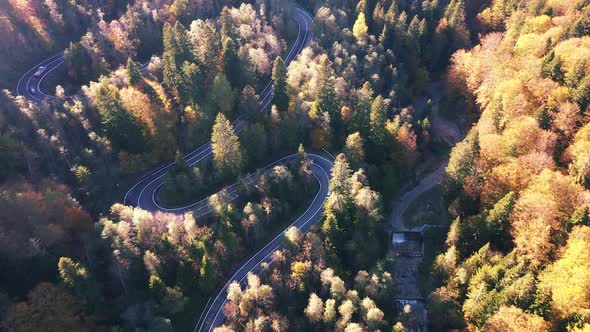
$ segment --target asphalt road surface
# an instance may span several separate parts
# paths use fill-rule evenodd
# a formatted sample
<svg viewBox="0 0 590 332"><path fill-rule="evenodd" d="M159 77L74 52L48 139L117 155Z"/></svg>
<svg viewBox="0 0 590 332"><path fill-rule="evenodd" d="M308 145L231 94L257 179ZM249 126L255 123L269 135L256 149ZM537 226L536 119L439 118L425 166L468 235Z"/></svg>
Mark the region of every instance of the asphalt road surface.
<svg viewBox="0 0 590 332"><path fill-rule="evenodd" d="M30 69L22 76L17 85L16 90L16 94L19 96L23 96L30 100L37 102L41 102L46 98L51 98L52 96L45 93L41 90L41 83L49 74L64 64L63 56L64 52L61 52L44 60ZM40 66L45 66L46 69L40 77L35 77L34 75Z"/></svg>
<svg viewBox="0 0 590 332"><path fill-rule="evenodd" d="M42 81L50 75L54 71L64 64L64 52L60 52L44 60L28 70L20 79L17 84L16 91L16 96L23 96L32 101L37 102L41 102L45 99L49 98L53 98L53 95L45 93L41 88ZM47 67L41 76L36 77L35 74L41 65L42 66ZM95 16L99 8L96 0L92 0Z"/></svg>

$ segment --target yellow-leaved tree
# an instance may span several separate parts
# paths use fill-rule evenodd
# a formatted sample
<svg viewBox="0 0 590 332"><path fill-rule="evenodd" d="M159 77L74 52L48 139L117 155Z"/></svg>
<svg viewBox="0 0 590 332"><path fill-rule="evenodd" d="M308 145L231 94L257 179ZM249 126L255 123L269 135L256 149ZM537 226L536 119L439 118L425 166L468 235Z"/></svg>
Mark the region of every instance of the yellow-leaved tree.
<svg viewBox="0 0 590 332"><path fill-rule="evenodd" d="M572 315L586 315L590 314L590 227L586 226L581 226L573 229L561 257L546 269L540 276L540 287L551 291L552 305L561 318L566 318Z"/></svg>

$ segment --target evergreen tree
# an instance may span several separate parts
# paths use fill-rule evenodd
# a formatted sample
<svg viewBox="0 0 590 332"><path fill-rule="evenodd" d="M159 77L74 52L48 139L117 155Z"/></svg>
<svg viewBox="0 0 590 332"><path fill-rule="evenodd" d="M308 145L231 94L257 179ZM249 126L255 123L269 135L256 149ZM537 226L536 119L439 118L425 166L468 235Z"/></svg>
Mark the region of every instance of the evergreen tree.
<svg viewBox="0 0 590 332"><path fill-rule="evenodd" d="M67 68L68 78L70 80L74 83L85 84L89 80L102 72L93 72L92 59L87 49L78 42L76 43L71 43L64 52L64 62Z"/></svg>
<svg viewBox="0 0 590 332"><path fill-rule="evenodd" d="M241 88L244 84L244 78L241 61L238 55L238 47L237 42L233 39L229 37L225 37L223 41L223 53L222 57L223 67L224 72L231 84L234 88L239 87Z"/></svg>
<svg viewBox="0 0 590 332"><path fill-rule="evenodd" d="M359 18L363 14L363 20L365 24L365 27L372 27L373 25L373 14L377 1L375 0L360 0L357 4L356 8L356 12ZM394 4L397 1L393 1Z"/></svg>
<svg viewBox="0 0 590 332"><path fill-rule="evenodd" d="M98 298L98 291L94 282L85 268L68 257L60 257L58 264L58 268L60 277L64 284L73 290L78 297L85 300L86 303L90 306L94 306Z"/></svg>
<svg viewBox="0 0 590 332"><path fill-rule="evenodd" d="M553 50L543 58L541 69L541 76L550 78L556 82L560 83L564 83L564 73L562 68L563 64L561 58L555 55L555 53Z"/></svg>
<svg viewBox="0 0 590 332"><path fill-rule="evenodd" d="M163 78L165 86L175 95L178 88L181 85L182 79L179 73L174 55L170 52L164 52L163 57Z"/></svg>
<svg viewBox="0 0 590 332"><path fill-rule="evenodd" d="M164 52L173 56L176 63L180 65L185 61L194 62L195 59L193 49L194 47L189 37L185 27L179 22L177 21L173 28L167 21L163 28L163 35L162 39Z"/></svg>
<svg viewBox="0 0 590 332"><path fill-rule="evenodd" d="M230 12L228 7L224 7L221 12L220 17L219 15L219 20L221 28L220 31L222 40L225 40L227 38L235 39L237 37L235 31L235 27L234 27Z"/></svg>
<svg viewBox="0 0 590 332"><path fill-rule="evenodd" d="M338 250L343 246L343 242L342 233L343 233L338 224L335 214L332 212L325 212L325 219L322 224L321 228L322 232L326 239L326 247L331 248Z"/></svg>
<svg viewBox="0 0 590 332"><path fill-rule="evenodd" d="M237 135L234 132L231 124L227 118L221 113L219 113L216 118L211 139L212 142L213 158L215 165L220 174L225 177L233 177L239 173L243 165L243 160L240 146Z"/></svg>
<svg viewBox="0 0 590 332"><path fill-rule="evenodd" d="M287 88L286 77L287 73L284 61L279 57L277 57L274 62L272 71L272 75L274 91L272 102L277 108L281 112L285 112L288 110L289 102L289 97L287 93Z"/></svg>
<svg viewBox="0 0 590 332"><path fill-rule="evenodd" d="M303 144L299 144L297 154L297 165L300 166L307 160L308 160L308 157L305 151Z"/></svg>
<svg viewBox="0 0 590 332"><path fill-rule="evenodd" d="M374 93L372 88L369 82L365 82L362 87L362 88L357 91L357 100L354 109L351 121L351 132L359 131L362 137L367 137L369 133L370 116L371 110L371 105L373 98Z"/></svg>
<svg viewBox="0 0 590 332"><path fill-rule="evenodd" d="M207 24L205 24L201 38L202 43L200 51L201 60L203 67L204 72L208 80L212 80L216 76L218 71L218 67L220 63L220 56L222 49L219 33Z"/></svg>
<svg viewBox="0 0 590 332"><path fill-rule="evenodd" d="M204 77L203 71L200 66L195 63L184 62L182 66L180 71L182 86L178 88L182 91L183 99L188 103L189 99L193 104L199 104L203 99L205 94L204 93L205 89L203 85Z"/></svg>
<svg viewBox="0 0 590 332"><path fill-rule="evenodd" d="M188 35L186 28L178 21L177 21L174 27L173 35L174 41L174 49L175 59L177 64L181 64L186 61L191 62L195 61L193 49L194 47Z"/></svg>
<svg viewBox="0 0 590 332"><path fill-rule="evenodd" d="M355 133L348 135L345 145L344 150L348 159L351 161L351 165L356 168L359 168L362 164L364 162L365 156L363 144L363 139L359 132L355 132Z"/></svg>
<svg viewBox="0 0 590 332"><path fill-rule="evenodd" d="M492 242L497 248L506 252L511 249L512 243L510 232L510 221L509 217L514 207L516 200L516 195L514 192L510 192L497 202L489 212L486 220L490 229Z"/></svg>
<svg viewBox="0 0 590 332"><path fill-rule="evenodd" d="M212 108L211 113L220 112L227 114L230 114L234 109L235 95L231 85L226 76L224 72L219 72L213 81L213 84L210 90L209 97L209 103Z"/></svg>
<svg viewBox="0 0 590 332"><path fill-rule="evenodd" d="M330 61L327 57L324 57L321 62L320 67L320 73L317 86L316 99L313 104L311 114L315 119L321 119L327 115L329 118L329 126L332 133L331 138L332 147L337 147L343 132L341 116L338 100L335 89L335 81L333 75L332 65Z"/></svg>
<svg viewBox="0 0 590 332"><path fill-rule="evenodd" d="M578 83L577 87L573 92L573 97L580 107L581 110L586 110L590 103L590 76L586 76Z"/></svg>
<svg viewBox="0 0 590 332"><path fill-rule="evenodd" d="M128 58L126 69L127 79L128 77L128 82L130 85L134 85L138 83L141 79L142 77L140 69L136 62L135 62L130 58Z"/></svg>
<svg viewBox="0 0 590 332"><path fill-rule="evenodd" d="M240 114L243 114L250 118L252 121L256 121L260 115L259 108L258 97L255 92L254 88L248 85L243 89L241 96L240 101L238 105Z"/></svg>
<svg viewBox="0 0 590 332"><path fill-rule="evenodd" d="M342 195L349 196L351 187L350 179L352 174L352 172L344 154L341 153L336 157L332 171L329 187L331 194L337 194Z"/></svg>
<svg viewBox="0 0 590 332"><path fill-rule="evenodd" d="M169 9L171 14L175 16L177 20L183 22L187 23L187 21L189 21L191 13L189 6L190 6L188 0L174 0L172 4Z"/></svg>
<svg viewBox="0 0 590 332"><path fill-rule="evenodd" d="M175 43L174 32L169 22L166 22L163 27L162 41L163 47L164 52L170 52L174 54L175 47Z"/></svg>
<svg viewBox="0 0 590 332"><path fill-rule="evenodd" d="M384 100L381 96L377 96L374 100L371 106L370 121L370 134L369 136L372 142L377 146L382 147L385 145L386 135L385 123L386 121L386 109Z"/></svg>
<svg viewBox="0 0 590 332"><path fill-rule="evenodd" d="M385 49L392 49L394 46L396 40L396 36L394 24L388 20L388 21L385 22L383 29L380 36L379 35L379 40L382 44Z"/></svg>

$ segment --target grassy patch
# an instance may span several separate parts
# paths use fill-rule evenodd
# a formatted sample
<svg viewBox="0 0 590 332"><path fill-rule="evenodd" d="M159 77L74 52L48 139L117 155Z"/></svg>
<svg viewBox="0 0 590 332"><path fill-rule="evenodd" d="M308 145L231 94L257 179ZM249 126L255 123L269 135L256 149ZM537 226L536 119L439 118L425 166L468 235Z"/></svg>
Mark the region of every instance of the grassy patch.
<svg viewBox="0 0 590 332"><path fill-rule="evenodd" d="M433 188L421 194L406 210L403 215L404 225L410 228L426 224L439 225L444 223L446 219L446 215L441 187L438 185Z"/></svg>

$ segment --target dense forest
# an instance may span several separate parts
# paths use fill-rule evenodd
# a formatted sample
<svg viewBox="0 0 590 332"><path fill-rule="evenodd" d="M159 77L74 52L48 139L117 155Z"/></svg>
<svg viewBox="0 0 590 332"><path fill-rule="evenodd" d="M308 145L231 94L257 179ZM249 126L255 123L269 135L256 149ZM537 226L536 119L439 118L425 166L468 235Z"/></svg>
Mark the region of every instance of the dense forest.
<svg viewBox="0 0 590 332"><path fill-rule="evenodd" d="M590 329L590 191L590 1L340 0L318 1L150 0L121 1L9 0L0 4L0 77L0 203L0 331L344 331L585 331ZM34 64L59 52L63 63L34 89L24 96L16 84ZM400 206L440 169L436 185L441 211L431 204ZM394 238L401 233L412 233L421 239L417 252L401 252ZM233 277L270 245L278 246L238 281ZM397 213L421 226L400 228L395 223ZM320 157L332 166L322 186ZM420 294L410 297L403 295L412 279ZM317 205L318 213L297 228L297 222ZM142 199L144 190L151 190L149 206ZM441 219L436 226L426 215Z"/></svg>
<svg viewBox="0 0 590 332"><path fill-rule="evenodd" d="M453 55L449 78L457 93L466 99L479 118L465 139L453 149L447 169L447 179L449 209L453 220L445 242L445 251L436 257L433 267L432 294L429 299L436 320L447 329L458 328L520 331L525 330L545 331L550 330L582 331L589 328L588 284L589 280L589 209L588 108L588 35L590 6L586 1L557 2L551 1L512 2L495 1L477 16L486 35L471 50L461 50Z"/></svg>
<svg viewBox="0 0 590 332"><path fill-rule="evenodd" d="M71 40L77 40L97 23L99 18L109 20L118 16L123 12L130 1L54 0L35 1L31 0L6 0L0 7L0 32L2 43L0 43L0 56L4 60L0 64L0 74L3 78L0 83L0 87L6 89L11 88L25 71L29 69L35 60L40 60L64 48ZM96 12L94 5L100 2L100 13Z"/></svg>

